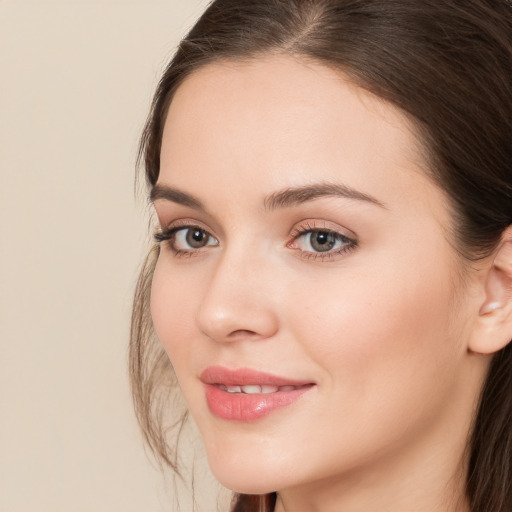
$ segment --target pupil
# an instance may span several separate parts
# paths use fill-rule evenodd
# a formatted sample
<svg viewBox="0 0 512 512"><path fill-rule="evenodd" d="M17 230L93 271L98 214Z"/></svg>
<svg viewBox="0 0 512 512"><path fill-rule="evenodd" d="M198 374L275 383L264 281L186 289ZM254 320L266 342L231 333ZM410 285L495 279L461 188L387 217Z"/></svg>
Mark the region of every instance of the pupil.
<svg viewBox="0 0 512 512"><path fill-rule="evenodd" d="M190 229L187 234L187 243L193 248L199 248L205 245L206 240L207 242L207 237L203 231L198 229Z"/></svg>
<svg viewBox="0 0 512 512"><path fill-rule="evenodd" d="M320 244L324 244L328 242L328 235L325 233L318 233L317 236L317 242Z"/></svg>
<svg viewBox="0 0 512 512"><path fill-rule="evenodd" d="M321 252L325 252L328 251L335 245L336 239L334 234L327 232L316 232L311 238L311 244L314 250Z"/></svg>

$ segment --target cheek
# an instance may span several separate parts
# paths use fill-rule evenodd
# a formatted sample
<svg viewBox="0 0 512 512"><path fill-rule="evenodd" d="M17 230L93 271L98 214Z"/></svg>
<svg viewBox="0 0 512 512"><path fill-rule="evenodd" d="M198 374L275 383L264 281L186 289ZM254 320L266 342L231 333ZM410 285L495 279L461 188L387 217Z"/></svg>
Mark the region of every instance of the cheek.
<svg viewBox="0 0 512 512"><path fill-rule="evenodd" d="M419 342L429 332L441 326L446 327L446 316L449 299L444 289L431 283L421 283L396 279L392 276L379 276L377 284L371 276L360 277L353 275L346 279L340 279L344 285L327 293L323 287L315 282L309 282L294 290L294 298L286 300L290 308L289 314L297 324L300 332L309 334L303 337L311 339L312 353L322 357L327 357L333 353L346 350L357 353L365 357L374 351L391 349L395 346L401 349L412 348L415 337ZM407 345L403 345L404 340L408 340Z"/></svg>
<svg viewBox="0 0 512 512"><path fill-rule="evenodd" d="M179 377L180 368L187 365L190 359L190 350L191 344L183 341L191 338L191 319L193 314L197 291L191 286L187 286L180 279L180 274L168 268L164 258L160 257L157 263L152 280L150 304L151 304L151 315L156 334L168 355Z"/></svg>
<svg viewBox="0 0 512 512"><path fill-rule="evenodd" d="M355 273L343 280L343 287L333 287L329 294L317 281L303 282L302 290L294 292L294 299L288 298L288 324L293 326L292 339L299 343L308 360L313 362L320 377L317 400L309 414L311 425L310 432L317 428L329 442L315 441L311 465L316 459L326 473L344 465L359 464L383 451L406 444L449 410L457 381L457 367L461 358L461 350L457 340L450 334L452 294L447 286L447 271L439 272L437 278L428 280L389 269L386 274L382 272ZM304 445L313 444L312 439L304 439Z"/></svg>
<svg viewBox="0 0 512 512"><path fill-rule="evenodd" d="M453 304L453 280L446 268L438 268L436 273L427 268L408 271L396 265L387 269L382 267L360 273L353 271L343 279L343 286L331 286L329 293L315 281L309 281L296 291L293 300L288 299L290 320L294 330L294 338L298 339L311 360L324 370L324 385L352 410L367 411L373 415L384 403L392 409L405 404L412 406L416 400L440 399L454 377L454 369L463 352L462 346L452 326Z"/></svg>

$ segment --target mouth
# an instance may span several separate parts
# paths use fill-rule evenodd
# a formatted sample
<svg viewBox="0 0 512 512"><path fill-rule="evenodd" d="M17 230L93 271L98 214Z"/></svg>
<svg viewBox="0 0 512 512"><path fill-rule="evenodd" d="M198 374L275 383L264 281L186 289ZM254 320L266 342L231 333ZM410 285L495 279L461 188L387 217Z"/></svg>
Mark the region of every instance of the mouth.
<svg viewBox="0 0 512 512"><path fill-rule="evenodd" d="M218 388L229 393L240 393L252 395L257 394L268 394L280 392L291 391L303 388L304 387L309 386L309 383L302 386L297 386L287 385L283 386L263 385L241 385L229 386L222 384L218 384Z"/></svg>
<svg viewBox="0 0 512 512"><path fill-rule="evenodd" d="M260 419L283 407L290 405L315 386L315 382L298 381L245 368L233 370L217 366L208 368L202 373L200 378L205 387L205 394L208 407L213 415L224 420L248 422Z"/></svg>

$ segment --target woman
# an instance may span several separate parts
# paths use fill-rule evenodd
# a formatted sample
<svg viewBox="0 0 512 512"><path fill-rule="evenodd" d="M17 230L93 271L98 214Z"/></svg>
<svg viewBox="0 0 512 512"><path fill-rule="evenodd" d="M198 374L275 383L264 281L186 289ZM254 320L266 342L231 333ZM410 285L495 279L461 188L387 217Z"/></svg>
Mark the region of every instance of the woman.
<svg viewBox="0 0 512 512"><path fill-rule="evenodd" d="M159 84L141 144L150 197L158 219L155 245L141 274L135 300L131 350L132 385L138 416L149 444L164 461L178 470L162 419L171 406L168 393L178 385L203 438L210 466L220 482L237 493L232 510L317 511L411 511L510 512L512 508L512 173L512 8L507 0L262 0L215 0L183 41Z"/></svg>

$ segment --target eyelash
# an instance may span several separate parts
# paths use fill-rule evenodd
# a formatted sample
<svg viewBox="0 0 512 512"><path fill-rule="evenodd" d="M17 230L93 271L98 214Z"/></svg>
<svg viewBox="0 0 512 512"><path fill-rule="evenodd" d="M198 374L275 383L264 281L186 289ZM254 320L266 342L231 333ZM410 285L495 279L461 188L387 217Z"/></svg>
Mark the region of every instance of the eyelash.
<svg viewBox="0 0 512 512"><path fill-rule="evenodd" d="M294 229L290 234L292 240L286 244L288 248L299 251L302 258L309 260L316 260L325 261L332 260L355 249L358 245L357 240L349 237L333 229L307 222L305 224ZM181 231L197 230L201 232L209 238L216 240L207 230L198 225L183 223L185 224L176 225L160 230L154 234L155 241L160 244L165 243L172 251L175 257L190 257L200 255L208 245L195 249L178 249L175 245L176 234ZM306 235L321 233L331 237L336 243L341 242L342 246L334 250L330 250L323 252L305 251L295 247L296 242ZM217 243L212 245L218 245L218 240Z"/></svg>

